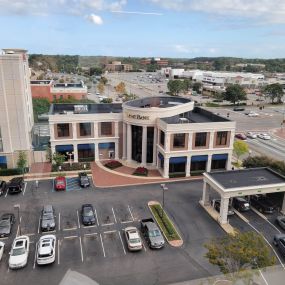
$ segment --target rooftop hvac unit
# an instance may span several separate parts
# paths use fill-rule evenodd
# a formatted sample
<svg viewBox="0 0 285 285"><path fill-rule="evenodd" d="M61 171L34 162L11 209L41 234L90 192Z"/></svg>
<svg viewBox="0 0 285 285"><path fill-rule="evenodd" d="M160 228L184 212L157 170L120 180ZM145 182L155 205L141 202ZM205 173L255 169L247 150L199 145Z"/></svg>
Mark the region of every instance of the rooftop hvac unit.
<svg viewBox="0 0 285 285"><path fill-rule="evenodd" d="M183 124L184 123L189 123L189 120L186 118L179 118L179 123Z"/></svg>
<svg viewBox="0 0 285 285"><path fill-rule="evenodd" d="M88 111L88 105L74 105L74 113L78 114L83 113L87 113Z"/></svg>

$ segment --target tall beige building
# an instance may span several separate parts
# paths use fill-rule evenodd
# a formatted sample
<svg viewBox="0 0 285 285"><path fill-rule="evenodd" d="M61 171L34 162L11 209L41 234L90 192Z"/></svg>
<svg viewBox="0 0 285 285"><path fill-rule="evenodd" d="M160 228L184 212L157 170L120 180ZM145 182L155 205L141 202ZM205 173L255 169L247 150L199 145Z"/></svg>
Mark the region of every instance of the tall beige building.
<svg viewBox="0 0 285 285"><path fill-rule="evenodd" d="M34 121L33 116L32 100L30 84L30 74L27 51L22 49L3 49L3 51L0 55L0 168L11 167L15 167L17 162L18 151L22 150L27 151L29 158L32 148L32 129Z"/></svg>

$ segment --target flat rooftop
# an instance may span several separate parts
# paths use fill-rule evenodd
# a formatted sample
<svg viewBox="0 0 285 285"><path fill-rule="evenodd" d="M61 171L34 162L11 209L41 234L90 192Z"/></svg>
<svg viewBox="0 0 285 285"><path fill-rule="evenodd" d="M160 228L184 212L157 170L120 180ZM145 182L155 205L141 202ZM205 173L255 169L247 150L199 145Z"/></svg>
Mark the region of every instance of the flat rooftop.
<svg viewBox="0 0 285 285"><path fill-rule="evenodd" d="M252 168L239 170L225 171L211 172L207 174L226 189L237 188L256 186L268 185L284 183L285 185L285 177L277 173L271 169L265 167L263 168Z"/></svg>
<svg viewBox="0 0 285 285"><path fill-rule="evenodd" d="M81 82L77 82L79 83L57 83L53 84L53 87L56 88L80 88L84 87L83 83Z"/></svg>
<svg viewBox="0 0 285 285"><path fill-rule="evenodd" d="M231 120L215 114L207 110L203 109L199 107L193 107L195 108L191 111L174 116L170 117L162 118L160 119L168 124L172 124L191 123L197 123L218 122L230 122Z"/></svg>
<svg viewBox="0 0 285 285"><path fill-rule="evenodd" d="M80 103L76 104L64 103L55 103L57 104L52 104L50 108L49 115L55 115L62 114L62 115L70 113L79 114L89 114L108 113L121 113L122 111L122 104L120 103L105 104L101 103L98 104L94 103Z"/></svg>
<svg viewBox="0 0 285 285"><path fill-rule="evenodd" d="M32 80L29 82L33 85L47 85L51 84L52 80Z"/></svg>

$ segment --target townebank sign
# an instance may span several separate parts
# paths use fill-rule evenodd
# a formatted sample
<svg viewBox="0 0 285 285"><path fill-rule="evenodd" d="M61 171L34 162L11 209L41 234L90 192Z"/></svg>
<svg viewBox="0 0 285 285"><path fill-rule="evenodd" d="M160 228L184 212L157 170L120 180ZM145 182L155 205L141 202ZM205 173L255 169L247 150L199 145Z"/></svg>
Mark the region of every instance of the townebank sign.
<svg viewBox="0 0 285 285"><path fill-rule="evenodd" d="M150 119L149 116L144 116L137 114L127 114L127 117L131 119L142 120L149 120Z"/></svg>

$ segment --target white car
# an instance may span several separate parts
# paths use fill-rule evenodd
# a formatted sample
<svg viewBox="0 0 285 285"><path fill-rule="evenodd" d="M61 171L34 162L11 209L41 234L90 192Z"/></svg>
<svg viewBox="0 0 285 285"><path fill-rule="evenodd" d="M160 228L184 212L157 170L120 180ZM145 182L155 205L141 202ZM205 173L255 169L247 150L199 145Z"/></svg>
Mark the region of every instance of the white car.
<svg viewBox="0 0 285 285"><path fill-rule="evenodd" d="M0 261L1 261L4 251L5 243L0 241Z"/></svg>
<svg viewBox="0 0 285 285"><path fill-rule="evenodd" d="M128 227L124 229L125 235L125 237L127 242L128 248L131 251L137 251L142 249L143 245L142 246L142 241L137 228L135 227Z"/></svg>
<svg viewBox="0 0 285 285"><path fill-rule="evenodd" d="M251 132L247 132L246 136L251 139L253 139L257 138L257 135L255 133Z"/></svg>
<svg viewBox="0 0 285 285"><path fill-rule="evenodd" d="M251 112L248 113L248 116L251 117L255 117L259 116L259 114L251 111Z"/></svg>
<svg viewBox="0 0 285 285"><path fill-rule="evenodd" d="M269 135L265 133L261 133L256 136L259 138L265 140L270 140L271 139L270 135Z"/></svg>
<svg viewBox="0 0 285 285"><path fill-rule="evenodd" d="M9 267L11 269L15 269L22 268L26 266L28 260L29 250L29 237L27 236L20 236L16 237L12 245L11 252L10 250Z"/></svg>
<svg viewBox="0 0 285 285"><path fill-rule="evenodd" d="M37 264L40 265L44 265L53 263L55 261L56 243L56 236L54 235L45 235L40 238L37 245Z"/></svg>

